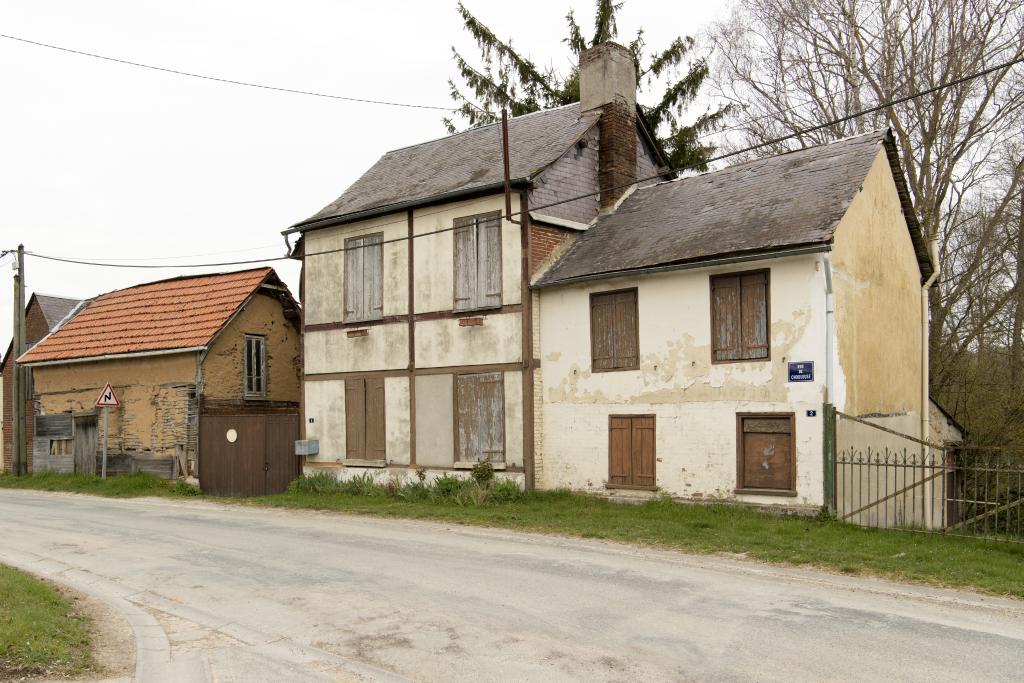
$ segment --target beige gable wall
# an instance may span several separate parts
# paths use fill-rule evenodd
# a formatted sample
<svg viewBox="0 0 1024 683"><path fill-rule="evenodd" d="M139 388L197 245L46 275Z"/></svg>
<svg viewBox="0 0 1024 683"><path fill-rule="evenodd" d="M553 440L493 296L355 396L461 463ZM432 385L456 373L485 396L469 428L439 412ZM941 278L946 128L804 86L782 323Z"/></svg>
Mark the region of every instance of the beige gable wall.
<svg viewBox="0 0 1024 683"><path fill-rule="evenodd" d="M836 399L839 409L852 414L907 414L920 416L921 357L920 271L889 163L884 151L879 151L870 171L836 230L832 255L838 361ZM916 429L916 421L909 419L902 429Z"/></svg>

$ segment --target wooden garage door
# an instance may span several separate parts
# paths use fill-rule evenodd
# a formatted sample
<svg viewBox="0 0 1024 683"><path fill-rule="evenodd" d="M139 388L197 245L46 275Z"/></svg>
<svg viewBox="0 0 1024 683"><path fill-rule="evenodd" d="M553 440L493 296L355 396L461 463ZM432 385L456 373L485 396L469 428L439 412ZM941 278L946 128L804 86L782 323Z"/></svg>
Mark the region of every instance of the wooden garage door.
<svg viewBox="0 0 1024 683"><path fill-rule="evenodd" d="M264 495L283 492L291 481L299 475L300 464L299 457L294 454L294 441L298 438L299 430L298 416L294 414L274 414L270 415L205 415L200 418L199 457L199 477L202 490L210 495L243 497Z"/></svg>
<svg viewBox="0 0 1024 683"><path fill-rule="evenodd" d="M794 416L790 414L742 414L738 416L738 442L737 489L772 493L795 494Z"/></svg>
<svg viewBox="0 0 1024 683"><path fill-rule="evenodd" d="M608 483L609 487L652 489L656 488L655 415L628 415L624 416L609 416L609 476Z"/></svg>

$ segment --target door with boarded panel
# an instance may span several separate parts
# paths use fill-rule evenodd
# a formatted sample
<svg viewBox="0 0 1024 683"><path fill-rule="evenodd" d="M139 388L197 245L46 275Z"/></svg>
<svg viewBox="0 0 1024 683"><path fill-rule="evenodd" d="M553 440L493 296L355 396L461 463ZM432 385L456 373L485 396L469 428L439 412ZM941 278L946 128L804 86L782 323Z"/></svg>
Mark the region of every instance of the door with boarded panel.
<svg viewBox="0 0 1024 683"><path fill-rule="evenodd" d="M753 490L770 493L795 494L795 456L793 451L794 435L794 418L792 414L740 414L738 418L738 456L737 489L742 490Z"/></svg>
<svg viewBox="0 0 1024 683"><path fill-rule="evenodd" d="M74 417L73 440L73 446L74 468L77 473L96 474L97 430L97 415L92 415Z"/></svg>
<svg viewBox="0 0 1024 683"><path fill-rule="evenodd" d="M375 377L346 380L345 406L346 416L346 455L347 459L370 460L384 460L386 456L384 378Z"/></svg>
<svg viewBox="0 0 1024 683"><path fill-rule="evenodd" d="M505 457L504 438L504 397L503 374L499 372L464 375L459 375L455 381L457 458L459 462L504 462Z"/></svg>
<svg viewBox="0 0 1024 683"><path fill-rule="evenodd" d="M655 415L626 415L609 417L609 476L608 483L609 487L652 489L656 487Z"/></svg>

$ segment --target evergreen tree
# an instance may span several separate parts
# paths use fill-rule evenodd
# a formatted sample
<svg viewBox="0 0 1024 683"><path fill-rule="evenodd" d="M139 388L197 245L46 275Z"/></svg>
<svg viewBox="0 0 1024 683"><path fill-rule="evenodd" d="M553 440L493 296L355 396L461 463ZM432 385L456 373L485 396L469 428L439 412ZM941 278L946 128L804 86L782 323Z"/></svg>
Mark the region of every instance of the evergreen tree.
<svg viewBox="0 0 1024 683"><path fill-rule="evenodd" d="M515 50L511 40L503 41L490 29L473 16L460 1L458 11L466 29L476 40L483 66L478 70L453 46L452 53L462 85L449 78L450 93L457 106L458 113L473 127L493 123L500 119L500 112L504 107L514 116L577 102L580 98L578 67L562 74L552 67L541 69L532 61ZM639 105L648 128L656 135L672 167L706 170L706 160L715 148L699 141L699 136L714 129L727 113L726 109L704 112L690 125L680 125L679 118L688 105L692 103L708 73L708 65L704 57L687 62L686 73L679 78L680 67L695 45L692 37L676 37L665 50L646 55L643 28L627 46L633 54L640 94L654 86L657 79L664 75L670 81L655 105ZM577 58L587 48L616 38L618 33L616 15L624 3L607 0L596 0L593 35L588 44L571 10L566 16L568 35L563 41ZM449 117L443 120L450 133L456 132L456 126Z"/></svg>

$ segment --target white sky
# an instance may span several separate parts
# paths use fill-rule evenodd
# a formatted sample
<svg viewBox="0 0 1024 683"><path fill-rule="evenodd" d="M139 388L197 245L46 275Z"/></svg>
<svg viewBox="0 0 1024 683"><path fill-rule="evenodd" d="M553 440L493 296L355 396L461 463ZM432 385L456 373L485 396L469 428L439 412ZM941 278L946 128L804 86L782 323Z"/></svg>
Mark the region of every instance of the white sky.
<svg viewBox="0 0 1024 683"><path fill-rule="evenodd" d="M155 72L0 39L0 249L24 243L28 251L84 259L148 259L183 256L174 262L196 263L280 256L285 252L280 231L332 201L386 150L445 135L440 112L354 103L246 88ZM476 63L476 48L463 30L453 1L345 2L321 0L265 1L24 0L4 3L0 12L1 33L163 67L284 87L359 97L449 106L447 79L455 73L449 50L453 44ZM544 65L567 57L564 16L570 6L589 35L593 2L576 0L498 2L465 0L468 8L502 37L511 36L518 49ZM26 257L26 291L84 298L134 284L183 274L233 269L121 269L62 264ZM724 2L628 0L619 16L620 40L628 41L644 25L649 49L662 49L675 35L695 35L725 12ZM0 268L0 337L5 348L13 324L9 257ZM297 296L299 264L280 260L272 264Z"/></svg>

